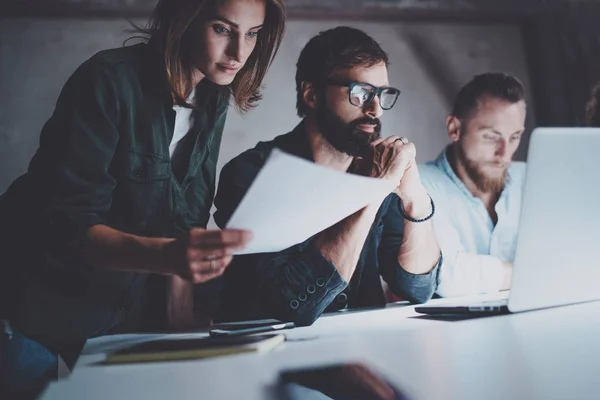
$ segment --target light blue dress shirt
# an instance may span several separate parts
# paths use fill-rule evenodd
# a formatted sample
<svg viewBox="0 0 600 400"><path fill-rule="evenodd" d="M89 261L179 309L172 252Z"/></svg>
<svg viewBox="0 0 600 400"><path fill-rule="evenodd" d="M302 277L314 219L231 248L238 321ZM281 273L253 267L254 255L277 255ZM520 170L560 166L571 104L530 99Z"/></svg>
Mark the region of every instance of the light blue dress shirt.
<svg viewBox="0 0 600 400"><path fill-rule="evenodd" d="M435 160L419 166L420 177L425 187L435 202L436 212L432 220L436 235L443 254L443 262L440 272L440 284L436 293L443 297L464 296L495 292L500 291L504 275L502 261L513 262L514 258L526 164L522 162L513 162L509 168L506 185L495 207L498 219L495 226L483 202L472 195L450 166L446 154L447 147Z"/></svg>

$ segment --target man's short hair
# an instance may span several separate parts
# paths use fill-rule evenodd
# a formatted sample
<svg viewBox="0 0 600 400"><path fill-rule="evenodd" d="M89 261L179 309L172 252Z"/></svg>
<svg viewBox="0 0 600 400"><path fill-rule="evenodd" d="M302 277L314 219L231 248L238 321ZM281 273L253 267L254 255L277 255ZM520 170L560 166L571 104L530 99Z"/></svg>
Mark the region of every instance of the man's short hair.
<svg viewBox="0 0 600 400"><path fill-rule="evenodd" d="M589 127L600 127L600 81L592 89L590 98L586 106L586 125Z"/></svg>
<svg viewBox="0 0 600 400"><path fill-rule="evenodd" d="M488 97L506 101L512 104L525 100L525 93L522 83L515 77L505 73L495 72L490 72L477 75L460 90L455 99L451 115L455 116L464 124L470 120L477 111L479 103L483 98Z"/></svg>
<svg viewBox="0 0 600 400"><path fill-rule="evenodd" d="M321 32L308 42L301 52L297 64L296 79L297 102L296 106L298 114L301 118L306 116L308 109L302 97L302 81L310 82L319 89L325 86L325 82L336 69L349 69L359 66L370 67L380 63L389 64L388 56L376 41L364 32L354 28L341 26Z"/></svg>

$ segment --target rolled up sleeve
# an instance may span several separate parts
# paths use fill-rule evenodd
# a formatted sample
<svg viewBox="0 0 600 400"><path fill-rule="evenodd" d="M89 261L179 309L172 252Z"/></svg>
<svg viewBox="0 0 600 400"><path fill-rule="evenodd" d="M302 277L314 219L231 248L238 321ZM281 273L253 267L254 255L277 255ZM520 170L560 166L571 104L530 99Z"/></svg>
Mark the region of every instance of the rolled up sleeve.
<svg viewBox="0 0 600 400"><path fill-rule="evenodd" d="M337 295L343 291L348 285L339 274L335 266L322 255L311 238L304 242L277 253L266 253L250 255L236 256L234 262L245 267L254 269L253 282L247 282L248 285L255 285L258 299L262 308L270 317L285 321L291 321L300 326L310 325L320 316ZM218 226L224 228L263 164L265 157L253 152L248 152L235 159L223 168L215 201L216 208L215 219Z"/></svg>
<svg viewBox="0 0 600 400"><path fill-rule="evenodd" d="M325 310L338 294L342 292L348 285L342 278L333 264L325 259L313 242L307 242L301 245L295 246L282 252L265 254L261 255L258 260L258 291L261 303L274 318L286 321L293 321L299 326L311 325Z"/></svg>
<svg viewBox="0 0 600 400"><path fill-rule="evenodd" d="M402 243L404 227L404 219L400 213L398 197L393 193L386 200L386 204L382 207L383 217L383 228L378 250L379 258L379 270L381 275L388 285L391 291L396 295L413 303L423 303L431 299L437 289L439 282L439 273L442 262L442 253L436 264L428 274L413 274L408 272L402 268L398 261L398 256Z"/></svg>
<svg viewBox="0 0 600 400"><path fill-rule="evenodd" d="M452 239L446 236L444 241L440 241L446 258L443 263L443 267L440 285L438 289L438 294L443 297L469 296L488 293L495 293L501 290L504 277L504 268L500 259L491 255L469 253L458 245L451 245Z"/></svg>

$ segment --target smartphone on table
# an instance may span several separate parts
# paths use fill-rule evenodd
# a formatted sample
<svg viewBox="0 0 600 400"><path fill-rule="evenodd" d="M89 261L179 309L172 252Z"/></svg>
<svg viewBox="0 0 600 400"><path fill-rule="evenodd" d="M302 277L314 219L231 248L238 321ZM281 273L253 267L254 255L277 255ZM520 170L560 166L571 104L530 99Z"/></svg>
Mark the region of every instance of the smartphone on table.
<svg viewBox="0 0 600 400"><path fill-rule="evenodd" d="M284 322L276 320L258 320L254 321L246 321L218 324L208 331L211 336L235 336L278 331L295 328L295 324L292 322Z"/></svg>

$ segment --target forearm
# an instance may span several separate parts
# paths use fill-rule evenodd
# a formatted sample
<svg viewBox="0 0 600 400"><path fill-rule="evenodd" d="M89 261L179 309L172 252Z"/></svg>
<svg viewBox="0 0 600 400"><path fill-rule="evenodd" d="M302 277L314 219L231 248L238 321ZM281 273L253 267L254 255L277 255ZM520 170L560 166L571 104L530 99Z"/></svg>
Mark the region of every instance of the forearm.
<svg viewBox="0 0 600 400"><path fill-rule="evenodd" d="M88 228L83 255L87 263L97 268L112 270L148 273L165 273L169 270L164 255L166 246L173 243L175 239L141 237L124 233L104 225L96 225ZM193 323L193 283L184 280L178 276L172 275L166 280L167 313L169 324L172 329L184 329L190 327Z"/></svg>
<svg viewBox="0 0 600 400"><path fill-rule="evenodd" d="M494 256L470 253L444 248L444 260L441 270L441 278L438 290L438 294L444 297L466 296L498 292L498 291L509 289L512 276L512 263L504 262Z"/></svg>
<svg viewBox="0 0 600 400"><path fill-rule="evenodd" d="M335 266L339 274L346 282L350 281L359 259L363 247L378 210L378 204L376 205L370 205L355 213L324 231L317 237L316 246L324 257Z"/></svg>
<svg viewBox="0 0 600 400"><path fill-rule="evenodd" d="M398 262L403 269L412 274L427 274L435 267L439 259L440 251L431 219L427 221L417 223L404 219L404 233L401 245L398 254ZM426 217L432 212L430 199L426 192L417 198L408 200L403 203L404 214L414 219L420 219Z"/></svg>
<svg viewBox="0 0 600 400"><path fill-rule="evenodd" d="M135 272L164 274L170 272L169 264L177 261L169 260L165 255L176 239L160 238L147 238L121 232L105 225L94 225L87 230L82 255L87 264L97 268L111 270Z"/></svg>

